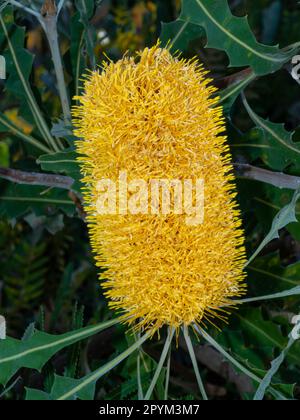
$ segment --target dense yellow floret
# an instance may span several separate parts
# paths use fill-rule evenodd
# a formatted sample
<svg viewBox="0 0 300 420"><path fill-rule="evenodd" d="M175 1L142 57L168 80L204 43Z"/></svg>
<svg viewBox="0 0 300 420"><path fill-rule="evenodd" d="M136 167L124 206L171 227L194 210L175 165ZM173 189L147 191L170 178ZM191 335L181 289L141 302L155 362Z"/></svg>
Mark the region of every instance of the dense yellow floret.
<svg viewBox="0 0 300 420"><path fill-rule="evenodd" d="M99 267L105 268L105 272L101 274L102 282L110 306L123 314L123 319L131 325L139 325L154 332L164 325L175 327L224 316L223 308L231 304L233 297L241 296L245 290L243 268L245 261L244 241L239 212L235 201L234 178L224 131L224 121L221 108L217 106L217 99L211 97L215 90L202 67L196 60L187 60L172 57L169 51L158 46L139 52L136 57L126 57L115 63L104 64L102 70L93 72L86 79L82 96L78 98L79 104L74 110L75 133L80 139L77 146L83 176L85 207L87 213L92 246ZM142 179L148 182L152 179L203 179L205 196L204 223L192 227L186 223L185 216L172 213L165 215L142 214L100 215L96 210L97 183L101 178L118 179L120 171L126 171L129 179Z"/></svg>

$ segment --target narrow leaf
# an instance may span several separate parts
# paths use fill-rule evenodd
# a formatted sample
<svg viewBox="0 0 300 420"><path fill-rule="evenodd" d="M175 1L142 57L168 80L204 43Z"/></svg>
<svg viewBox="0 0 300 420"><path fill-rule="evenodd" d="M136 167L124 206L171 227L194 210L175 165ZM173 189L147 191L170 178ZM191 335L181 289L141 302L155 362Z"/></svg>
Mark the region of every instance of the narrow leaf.
<svg viewBox="0 0 300 420"><path fill-rule="evenodd" d="M19 217L29 212L33 212L37 216L49 215L60 209L66 214L72 216L75 214L75 206L73 201L69 197L67 192L63 190L53 188L49 190L45 187L6 183L4 187L2 185L0 196L0 214L10 219Z"/></svg>
<svg viewBox="0 0 300 420"><path fill-rule="evenodd" d="M201 37L205 34L203 28L198 25L189 22L178 18L176 21L162 24L162 30L160 38L162 45L166 46L170 45L172 51L186 51L188 48L191 41Z"/></svg>
<svg viewBox="0 0 300 420"><path fill-rule="evenodd" d="M168 354L172 341L175 331L174 327L173 328L169 330L167 338L156 370L154 376L148 389L145 395L144 400L148 400L150 399L161 372L162 369Z"/></svg>
<svg viewBox="0 0 300 420"><path fill-rule="evenodd" d="M36 331L29 339L21 341L13 338L8 338L0 341L0 383L5 385L10 378L17 372L19 368L23 367L40 370L51 357L59 351L66 347L79 341L87 338L101 331L114 325L118 322L118 319L114 319L95 326L87 327L58 336Z"/></svg>
<svg viewBox="0 0 300 420"><path fill-rule="evenodd" d="M263 296L253 298L243 299L238 301L238 303L244 304L242 303L248 303L266 300L275 299L279 299L292 296L299 295L300 295L300 286L298 286L291 289L281 292Z"/></svg>
<svg viewBox="0 0 300 420"><path fill-rule="evenodd" d="M269 232L258 248L250 258L246 265L253 261L257 255L261 252L266 245L274 239L279 238L279 231L290 223L297 222L296 213L296 204L300 196L300 192L298 189L294 194L292 201L287 205L280 210L273 220L271 228Z"/></svg>
<svg viewBox="0 0 300 420"><path fill-rule="evenodd" d="M196 376L199 389L202 396L203 400L208 400L208 399L204 385L199 371L198 365L195 354L192 342L189 335L188 329L185 325L184 328L183 326L184 336L190 356L193 365L194 371Z"/></svg>
<svg viewBox="0 0 300 420"><path fill-rule="evenodd" d="M49 394L38 390L27 388L26 391L26 400L55 400L61 395L67 391L65 390L76 388L81 382L81 380L62 376L54 375L54 380L52 388ZM94 399L95 389L95 381L86 387L81 389L78 393L73 395L70 399L78 399L82 400L89 401Z"/></svg>
<svg viewBox="0 0 300 420"><path fill-rule="evenodd" d="M6 338L6 321L4 317L0 315L0 340L2 340Z"/></svg>
<svg viewBox="0 0 300 420"><path fill-rule="evenodd" d="M251 72L247 77L240 79L242 80L237 80L232 84L225 89L219 92L218 93L218 94L220 98L218 104L223 106L222 107L225 114L229 114L231 108L240 94L255 78L255 74Z"/></svg>
<svg viewBox="0 0 300 420"><path fill-rule="evenodd" d="M37 162L41 167L44 171L58 173L63 173L69 176L74 179L74 184L72 185L72 189L77 192L80 192L80 172L79 165L77 160L78 154L73 150L67 150L69 151L60 152L52 154L44 155L40 156Z"/></svg>
<svg viewBox="0 0 300 420"><path fill-rule="evenodd" d="M291 336L286 347L281 353L278 357L271 362L271 367L270 369L262 380L258 388L254 397L254 400L263 400L264 397L267 390L270 385L273 378L280 368L287 354L292 346L295 342L295 341Z"/></svg>
<svg viewBox="0 0 300 420"><path fill-rule="evenodd" d="M62 394L55 399L60 400L67 400L71 398L75 395L79 395L79 392L82 392L82 390L94 383L103 376L110 371L129 356L135 351L149 338L149 334L145 334L130 347L118 356L106 364L102 367L88 375L78 381L78 386L73 386L64 390Z"/></svg>
<svg viewBox="0 0 300 420"><path fill-rule="evenodd" d="M272 169L278 171L282 171L288 166L292 165L296 168L299 168L300 146L293 141L294 132L290 132L285 129L284 124L273 123L258 116L250 107L244 95L242 95L244 105L251 119L256 125L245 137L245 147L242 143L240 146L248 149L253 160L259 158Z"/></svg>
<svg viewBox="0 0 300 420"><path fill-rule="evenodd" d="M252 379L257 383L260 384L261 382L261 378L260 378L244 366L227 352L205 331L201 329L196 325L194 325L195 330L199 332L209 344L210 344L218 351L231 363L237 368ZM271 388L270 386L269 391L273 396L279 400L286 400L285 396L280 392L276 390L272 387Z"/></svg>

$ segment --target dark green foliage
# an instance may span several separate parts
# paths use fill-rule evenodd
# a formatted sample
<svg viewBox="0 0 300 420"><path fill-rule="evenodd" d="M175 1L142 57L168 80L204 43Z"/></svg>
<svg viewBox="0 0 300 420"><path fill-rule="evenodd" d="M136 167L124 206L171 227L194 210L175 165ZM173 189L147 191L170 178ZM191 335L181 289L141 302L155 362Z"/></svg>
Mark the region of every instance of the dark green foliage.
<svg viewBox="0 0 300 420"><path fill-rule="evenodd" d="M41 301L45 288L45 279L49 264L49 260L46 254L46 244L42 243L37 245L30 244L22 241L16 249L10 258L6 261L4 269L4 283L3 292L8 305L15 315L20 313L24 310L33 309L37 307Z"/></svg>

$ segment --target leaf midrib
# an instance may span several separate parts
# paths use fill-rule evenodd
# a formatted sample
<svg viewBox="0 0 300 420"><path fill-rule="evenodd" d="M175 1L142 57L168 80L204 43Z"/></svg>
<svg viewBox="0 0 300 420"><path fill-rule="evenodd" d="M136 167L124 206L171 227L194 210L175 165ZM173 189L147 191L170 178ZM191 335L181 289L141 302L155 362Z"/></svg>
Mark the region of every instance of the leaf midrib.
<svg viewBox="0 0 300 420"><path fill-rule="evenodd" d="M82 338L82 339L87 335L91 333L96 333L96 332L114 325L120 320L115 319L99 325L89 328L87 328L82 331L64 338L48 344L36 347L32 349L26 350L22 352L5 358L0 360L0 364L6 363L11 361L16 360L34 353L58 346L61 344L67 343L75 339L76 340Z"/></svg>
<svg viewBox="0 0 300 420"><path fill-rule="evenodd" d="M205 7L201 2L200 0L196 0L196 2L202 10L215 25L224 33L230 38L247 50L251 52L255 55L263 59L268 61L281 63L284 61L282 58L278 58L263 54L257 51L248 45L231 33L224 28L211 14Z"/></svg>
<svg viewBox="0 0 300 420"><path fill-rule="evenodd" d="M282 344L269 335L263 330L259 328L253 323L249 320L250 319L245 318L239 314L238 313L238 317L254 330L256 331L268 339L272 343L276 346L282 351L285 349L286 345L282 346ZM291 357L299 366L299 357L297 357L292 353L288 353L289 357Z"/></svg>

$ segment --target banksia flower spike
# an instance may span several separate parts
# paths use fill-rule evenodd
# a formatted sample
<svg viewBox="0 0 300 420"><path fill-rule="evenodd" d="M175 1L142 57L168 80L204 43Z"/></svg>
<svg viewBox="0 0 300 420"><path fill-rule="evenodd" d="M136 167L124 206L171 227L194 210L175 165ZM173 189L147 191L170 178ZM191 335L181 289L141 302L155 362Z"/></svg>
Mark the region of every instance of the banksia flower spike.
<svg viewBox="0 0 300 420"><path fill-rule="evenodd" d="M241 296L245 291L243 268L245 261L244 241L239 212L235 199L236 195L229 151L224 133L224 121L221 108L217 106L218 99L212 96L216 90L200 64L195 60L186 60L179 57L172 57L169 51L157 45L138 54L134 57L125 57L116 63L104 64L102 70L93 72L86 78L83 95L78 98L79 104L74 110L75 133L81 139L76 143L83 176L85 207L87 213L92 246L99 267L106 268L102 275L102 284L111 307L122 313L122 319L130 325L144 328L152 334L164 325L177 329L209 320L213 322L214 317L226 318L228 307L233 304L233 298ZM203 180L204 192L204 219L197 223L175 209L167 214L160 212L126 212L124 195L117 195L121 201L118 214L100 214L97 207L98 187L99 180L108 179L115 182L117 194L122 187L118 183L121 172L127 176L127 182L138 179L150 184L154 180L191 180L195 186L199 180ZM128 200L133 199L137 189L128 190ZM197 191L190 202L195 205L197 197ZM146 198L140 194L140 201ZM153 209L151 202L149 193L148 200Z"/></svg>

